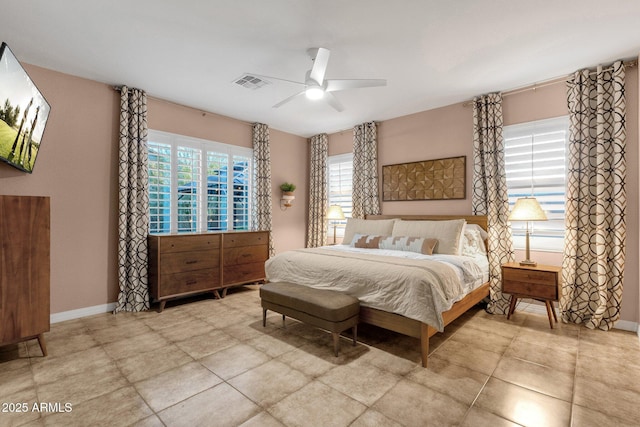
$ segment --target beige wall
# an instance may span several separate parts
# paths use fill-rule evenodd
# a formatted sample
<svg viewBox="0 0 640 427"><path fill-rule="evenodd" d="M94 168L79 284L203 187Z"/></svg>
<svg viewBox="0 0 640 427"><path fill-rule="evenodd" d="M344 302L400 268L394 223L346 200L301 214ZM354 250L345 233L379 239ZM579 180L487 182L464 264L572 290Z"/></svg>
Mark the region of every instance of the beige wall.
<svg viewBox="0 0 640 427"><path fill-rule="evenodd" d="M39 154L33 174L26 174L4 164L0 164L0 194L51 196L51 312L56 313L115 302L117 298L117 155L119 111L119 94L108 85L25 64L26 69L52 107ZM271 130L274 200L273 217L275 249L281 251L304 246L306 227L305 223L307 170L305 162L290 159L304 159L307 152L306 139L278 131ZM149 126L155 129L247 147L251 147L251 126L240 121L156 100L150 99L148 105ZM284 212L279 209L279 183L286 180L299 184L296 205Z"/></svg>
<svg viewBox="0 0 640 427"><path fill-rule="evenodd" d="M472 108L459 103L449 106L384 121L378 125L379 149L379 173L383 165L463 155L467 156L467 177L466 200L436 201L382 202L382 214L471 214L472 179L473 175ZM638 76L637 67L627 70L627 148L628 158L627 195L628 199L627 220L627 265L633 266L625 270L625 275L621 319L638 323L639 300L638 271L637 265L639 240L638 235L639 216L638 212L639 196L638 172L639 164L638 141ZM560 83L511 95L505 97L503 103L504 125L567 115L565 83ZM329 135L329 155L352 152L352 130ZM561 265L563 256L557 253L534 252L531 257L541 263ZM522 259L524 254L517 250L516 259Z"/></svg>

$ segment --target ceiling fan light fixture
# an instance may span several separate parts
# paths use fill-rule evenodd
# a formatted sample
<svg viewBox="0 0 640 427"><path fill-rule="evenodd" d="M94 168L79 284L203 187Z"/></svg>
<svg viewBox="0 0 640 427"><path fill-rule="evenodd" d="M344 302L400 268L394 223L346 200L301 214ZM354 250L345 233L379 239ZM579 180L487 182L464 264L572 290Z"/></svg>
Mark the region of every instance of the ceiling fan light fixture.
<svg viewBox="0 0 640 427"><path fill-rule="evenodd" d="M324 91L321 87L317 86L306 87L305 93L306 97L311 100L315 100L322 99L324 96Z"/></svg>

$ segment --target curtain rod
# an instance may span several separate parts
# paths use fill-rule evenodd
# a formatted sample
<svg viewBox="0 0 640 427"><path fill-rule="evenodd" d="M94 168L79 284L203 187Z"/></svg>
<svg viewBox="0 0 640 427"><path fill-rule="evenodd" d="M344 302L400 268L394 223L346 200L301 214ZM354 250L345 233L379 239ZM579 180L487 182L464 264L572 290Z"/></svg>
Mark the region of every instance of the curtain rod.
<svg viewBox="0 0 640 427"><path fill-rule="evenodd" d="M531 90L534 90L559 83L564 82L573 75L573 73L568 75L560 77L553 78L521 87L512 89L502 92L502 96L504 97L524 92ZM633 60L625 61L623 63L625 67L630 68L634 67L638 65L638 61L634 58ZM463 102L463 107L468 107L474 104L472 99L467 101ZM604 71L609 71L614 70L612 66L601 70ZM589 75L597 74L597 69L589 73Z"/></svg>
<svg viewBox="0 0 640 427"><path fill-rule="evenodd" d="M150 99L188 109L200 111L203 117L207 115L212 115L223 118L229 119L251 126L253 126L255 122L249 122L215 113L204 110L191 107L161 98L157 97L147 94L147 98ZM122 87L117 85L112 86L115 91L120 92Z"/></svg>

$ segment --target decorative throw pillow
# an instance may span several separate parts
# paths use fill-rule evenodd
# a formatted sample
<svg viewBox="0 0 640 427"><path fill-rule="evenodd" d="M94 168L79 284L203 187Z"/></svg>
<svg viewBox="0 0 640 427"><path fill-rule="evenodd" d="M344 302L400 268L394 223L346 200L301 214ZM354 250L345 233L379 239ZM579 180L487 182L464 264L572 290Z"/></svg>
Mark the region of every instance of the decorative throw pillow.
<svg viewBox="0 0 640 427"><path fill-rule="evenodd" d="M379 242L379 249L388 249L414 252L423 254L432 255L435 247L438 243L438 239L419 237L395 236L383 237Z"/></svg>
<svg viewBox="0 0 640 427"><path fill-rule="evenodd" d="M437 239L438 244L433 253L456 255L460 255L460 242L463 230L466 222L463 218L458 220L399 220L394 224L392 236L413 236Z"/></svg>
<svg viewBox="0 0 640 427"><path fill-rule="evenodd" d="M380 240L384 238L383 236L375 235L369 235L355 234L351 242L351 247L361 248L378 249L379 247Z"/></svg>
<svg viewBox="0 0 640 427"><path fill-rule="evenodd" d="M393 227L396 219L384 220L370 220L351 218L348 217L343 240L344 244L347 244L353 240L355 234L388 236L392 234Z"/></svg>
<svg viewBox="0 0 640 427"><path fill-rule="evenodd" d="M463 234L461 255L468 256L474 256L479 254L486 255L486 248L483 236L479 230L467 227L465 229Z"/></svg>

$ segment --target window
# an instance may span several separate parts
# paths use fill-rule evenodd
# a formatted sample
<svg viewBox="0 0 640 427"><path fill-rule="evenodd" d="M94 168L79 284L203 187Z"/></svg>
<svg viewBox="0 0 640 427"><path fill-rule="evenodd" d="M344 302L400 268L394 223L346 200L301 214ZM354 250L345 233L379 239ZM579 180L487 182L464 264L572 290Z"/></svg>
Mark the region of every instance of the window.
<svg viewBox="0 0 640 427"><path fill-rule="evenodd" d="M530 223L531 235L530 247L534 250L562 252L564 239L566 160L566 150L569 120L568 116L508 126L504 127L503 132L505 147L505 168L510 210L518 197L535 196L547 215L548 221ZM523 249L525 245L526 222L512 222L514 245L517 249Z"/></svg>
<svg viewBox="0 0 640 427"><path fill-rule="evenodd" d="M251 149L150 130L148 140L150 233L246 230L250 228L252 153Z"/></svg>
<svg viewBox="0 0 640 427"><path fill-rule="evenodd" d="M328 185L328 200L329 206L333 205L337 205L341 206L346 218L351 217L352 209L352 182L353 160L353 155L350 153L346 154L338 155L328 157L327 173ZM338 225L336 232L337 237L344 237L344 228L347 220L334 222ZM329 224L328 235L332 235L334 221L328 221L332 223Z"/></svg>

